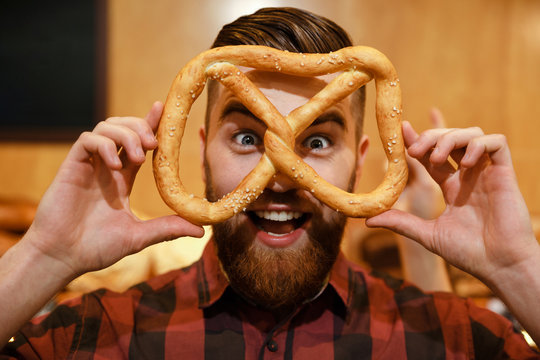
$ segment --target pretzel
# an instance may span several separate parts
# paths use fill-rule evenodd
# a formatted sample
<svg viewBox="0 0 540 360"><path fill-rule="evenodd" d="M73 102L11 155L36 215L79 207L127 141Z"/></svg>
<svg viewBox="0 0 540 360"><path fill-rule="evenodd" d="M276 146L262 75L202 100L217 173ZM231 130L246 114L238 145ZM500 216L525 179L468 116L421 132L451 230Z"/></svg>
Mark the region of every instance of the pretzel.
<svg viewBox="0 0 540 360"><path fill-rule="evenodd" d="M268 183L276 173L285 174L299 186L333 209L351 217L370 217L389 209L397 199L406 184L408 174L401 128L401 91L394 67L382 53L370 47L349 47L327 54L308 54L292 53L262 46L243 45L220 47L203 52L188 63L175 78L167 98L157 133L158 147L154 152L153 164L154 174L159 192L168 206L188 221L201 225L219 223L246 209L263 191ZM204 88L208 78L219 81L231 91L253 114L267 125L264 141L264 153L256 166L233 191L213 203L188 193L184 187L179 176L179 151L188 115L192 105ZM319 116L327 109L373 79L376 87L376 116L381 140L384 145L388 166L382 183L371 192L361 194L349 193L332 185L323 179L294 152L295 139ZM237 66L241 66L301 76L318 76L330 73L341 72L331 82L304 105L296 109L284 118Z"/></svg>

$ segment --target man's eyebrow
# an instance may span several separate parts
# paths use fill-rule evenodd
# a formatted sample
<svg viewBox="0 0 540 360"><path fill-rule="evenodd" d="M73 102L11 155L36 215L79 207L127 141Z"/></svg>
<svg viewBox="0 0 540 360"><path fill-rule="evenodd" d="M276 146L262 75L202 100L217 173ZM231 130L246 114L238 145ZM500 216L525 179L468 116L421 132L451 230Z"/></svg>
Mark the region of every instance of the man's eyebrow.
<svg viewBox="0 0 540 360"><path fill-rule="evenodd" d="M232 100L226 104L219 119L219 123L222 123L227 115L231 113L236 112L243 114L250 117L255 121L266 127L266 124L252 113L242 102L236 100ZM340 126L344 131L347 131L347 125L342 114L336 110L331 110L325 113L316 118L310 126L314 126L329 122L333 122Z"/></svg>
<svg viewBox="0 0 540 360"><path fill-rule="evenodd" d="M228 102L225 106L219 119L219 125L225 120L226 116L234 112L240 113L250 117L255 121L266 127L266 124L252 113L242 102L235 100Z"/></svg>
<svg viewBox="0 0 540 360"><path fill-rule="evenodd" d="M347 131L347 125L344 118L342 114L336 110L331 110L325 113L324 113L316 119L313 122L310 126L313 126L329 122L333 122L340 126L344 131Z"/></svg>

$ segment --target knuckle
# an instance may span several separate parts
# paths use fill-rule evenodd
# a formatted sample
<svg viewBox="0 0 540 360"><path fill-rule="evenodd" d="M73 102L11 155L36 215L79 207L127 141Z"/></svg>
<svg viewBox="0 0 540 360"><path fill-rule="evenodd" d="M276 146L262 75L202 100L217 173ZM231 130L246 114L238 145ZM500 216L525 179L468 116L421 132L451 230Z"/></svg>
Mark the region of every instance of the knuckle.
<svg viewBox="0 0 540 360"><path fill-rule="evenodd" d="M88 141L91 136L92 138L92 133L89 131L83 131L79 136L78 140L84 142Z"/></svg>
<svg viewBox="0 0 540 360"><path fill-rule="evenodd" d="M101 121L95 125L93 132L99 132L103 130L103 128L107 127L108 125L107 121L105 120L106 121Z"/></svg>
<svg viewBox="0 0 540 360"><path fill-rule="evenodd" d="M122 118L115 116L107 118L105 121L102 121L108 123L113 123L118 121L118 120Z"/></svg>
<svg viewBox="0 0 540 360"><path fill-rule="evenodd" d="M474 133L476 133L482 135L484 134L483 129L478 126L473 126L475 127L471 127L468 129Z"/></svg>
<svg viewBox="0 0 540 360"><path fill-rule="evenodd" d="M508 143L507 137L503 134L495 134L493 135L496 141L504 145L507 145Z"/></svg>

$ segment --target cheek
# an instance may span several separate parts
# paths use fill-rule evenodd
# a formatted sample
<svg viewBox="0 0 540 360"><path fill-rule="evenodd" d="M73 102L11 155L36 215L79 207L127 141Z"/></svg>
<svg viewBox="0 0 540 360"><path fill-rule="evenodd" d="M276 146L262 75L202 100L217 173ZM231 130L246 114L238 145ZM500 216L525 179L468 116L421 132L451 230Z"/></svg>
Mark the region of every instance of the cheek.
<svg viewBox="0 0 540 360"><path fill-rule="evenodd" d="M338 188L346 190L349 185L350 179L355 170L355 157L352 151L347 149L334 154L330 157L319 159L315 158L305 159L306 163L309 165L325 180Z"/></svg>
<svg viewBox="0 0 540 360"><path fill-rule="evenodd" d="M211 174L211 180L217 196L221 197L234 190L244 177L248 175L251 170L255 167L260 158L261 154L252 154L244 156L232 153L226 146L211 146L207 149L206 158Z"/></svg>

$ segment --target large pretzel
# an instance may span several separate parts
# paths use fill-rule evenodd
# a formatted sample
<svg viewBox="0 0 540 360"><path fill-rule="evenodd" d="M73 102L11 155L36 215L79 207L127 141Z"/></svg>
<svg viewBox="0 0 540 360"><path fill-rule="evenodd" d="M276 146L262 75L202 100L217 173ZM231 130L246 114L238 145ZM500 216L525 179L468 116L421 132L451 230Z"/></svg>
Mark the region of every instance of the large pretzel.
<svg viewBox="0 0 540 360"><path fill-rule="evenodd" d="M367 47L351 47L327 54L307 54L291 53L261 46L244 45L220 47L202 53L189 62L179 73L173 83L167 98L157 134L159 145L154 154L153 168L158 189L165 202L182 217L196 224L211 224L221 222L242 211L261 194L272 177L278 172L287 176L318 199L337 211L352 217L369 217L384 211L391 207L405 186L408 174L401 128L401 91L394 67L385 56L375 49ZM193 103L203 90L207 79L217 80L230 89L250 111L267 125L264 141L265 151L257 165L232 192L215 202L210 202L187 192L183 186L179 176L179 151L187 117ZM323 179L294 152L296 137L327 109L352 93L372 79L376 82L376 116L380 135L388 161L388 167L382 183L372 192L363 194L349 193L334 186ZM301 76L317 76L340 71L338 76L304 105L296 109L284 118L236 65Z"/></svg>

